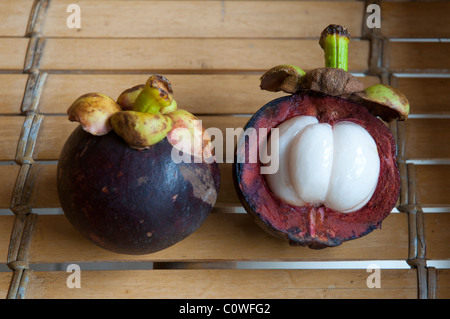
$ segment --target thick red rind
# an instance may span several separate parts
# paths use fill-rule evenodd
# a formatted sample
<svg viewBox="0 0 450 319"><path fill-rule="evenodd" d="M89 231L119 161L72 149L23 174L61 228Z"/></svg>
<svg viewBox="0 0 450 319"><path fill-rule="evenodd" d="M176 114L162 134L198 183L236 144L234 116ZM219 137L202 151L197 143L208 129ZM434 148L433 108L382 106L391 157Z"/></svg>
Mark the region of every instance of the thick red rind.
<svg viewBox="0 0 450 319"><path fill-rule="evenodd" d="M255 128L258 135L258 142L268 137L260 135L259 128L266 128L269 135L270 130L291 117L303 115L316 116L319 121L331 124L344 120L354 122L365 128L375 141L380 155L380 173L377 187L370 201L362 208L357 211L347 214L339 213L323 206L315 207L308 205L301 207L291 206L278 199L270 190L267 185L264 176L260 172L261 162L255 163L233 163L234 180L238 195L245 209L256 221L262 228L271 234L288 240L293 245L309 246L311 248L321 248L340 245L344 241L355 239L370 233L373 229L380 228L382 220L387 217L395 206L400 192L400 178L396 163L396 147L392 134L383 122L369 113L365 107L354 102L337 97L322 94L306 93L292 95L271 101L259 110L249 121L244 129ZM237 155L259 150L249 149L248 139L243 147L237 147Z"/></svg>

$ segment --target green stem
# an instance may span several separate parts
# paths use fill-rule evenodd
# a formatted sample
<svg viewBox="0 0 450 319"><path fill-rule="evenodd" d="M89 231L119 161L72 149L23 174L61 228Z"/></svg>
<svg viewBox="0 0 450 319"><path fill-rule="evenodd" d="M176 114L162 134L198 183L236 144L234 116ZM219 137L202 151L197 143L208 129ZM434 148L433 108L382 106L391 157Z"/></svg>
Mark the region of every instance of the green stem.
<svg viewBox="0 0 450 319"><path fill-rule="evenodd" d="M147 113L151 113L155 114L159 112L162 106L161 107L160 103L157 98L158 93L158 89L152 88L150 88L146 86L141 91L135 101L133 109L136 111Z"/></svg>
<svg viewBox="0 0 450 319"><path fill-rule="evenodd" d="M134 103L133 110L146 113L151 113L155 114L160 113L161 109L171 106L174 102L172 96L171 88L170 84L167 79L161 76L157 75L152 75L147 81L145 85L137 97ZM176 110L176 104L175 107Z"/></svg>
<svg viewBox="0 0 450 319"><path fill-rule="evenodd" d="M330 25L322 32L320 40L320 44L323 50L324 50L325 64L326 67L340 68L344 70L344 71L348 71L348 46L350 38L350 35L346 28L336 25Z"/></svg>

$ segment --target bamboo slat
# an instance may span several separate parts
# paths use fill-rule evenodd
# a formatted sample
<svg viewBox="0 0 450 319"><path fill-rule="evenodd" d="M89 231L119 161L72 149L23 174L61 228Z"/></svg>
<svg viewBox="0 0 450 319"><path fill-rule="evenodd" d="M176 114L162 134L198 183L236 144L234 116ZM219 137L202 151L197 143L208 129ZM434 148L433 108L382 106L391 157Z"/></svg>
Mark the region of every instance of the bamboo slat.
<svg viewBox="0 0 450 319"><path fill-rule="evenodd" d="M450 158L450 134L447 129L450 123L448 119L418 119L412 118L407 120L406 125L406 158L414 159ZM36 147L34 153L34 158L44 160L53 160L58 159L61 148L69 135L77 125L78 123L69 122L66 116L45 116L40 129ZM236 128L243 127L249 118L245 116L241 117L225 116L221 117L215 116L198 116L202 120L204 126L208 128L216 127L222 130L225 138L226 128ZM14 133L9 133L10 139L13 140ZM13 148L11 141L6 145Z"/></svg>
<svg viewBox="0 0 450 319"><path fill-rule="evenodd" d="M450 43L446 42L391 42L389 44L389 70L392 72L416 72L439 73L448 73L450 68L450 60L447 58L450 53Z"/></svg>
<svg viewBox="0 0 450 319"><path fill-rule="evenodd" d="M5 264L7 263L8 252L11 234L13 228L14 222L15 217L11 214L12 215L8 215L0 216L0 263ZM2 287L1 280L3 279L0 279L0 287ZM0 294L2 290L0 288ZM0 274L2 273L1 271Z"/></svg>
<svg viewBox="0 0 450 319"><path fill-rule="evenodd" d="M442 1L410 2L389 2L383 1L381 5L382 19L381 32L384 36L392 38L446 38L450 37L450 31L448 27L450 20L450 3Z"/></svg>
<svg viewBox="0 0 450 319"><path fill-rule="evenodd" d="M450 132L448 129L450 122L448 119L417 119L411 118L406 121L406 157L409 159L435 159L450 158Z"/></svg>
<svg viewBox="0 0 450 319"><path fill-rule="evenodd" d="M1 299L5 299L7 297L8 289L10 285L12 276L12 273L10 272L0 272L0 297Z"/></svg>
<svg viewBox="0 0 450 319"><path fill-rule="evenodd" d="M25 118L22 116L7 116L5 117L0 117L0 136L2 137L0 140L0 160L15 160L16 151L19 140L20 135Z"/></svg>
<svg viewBox="0 0 450 319"><path fill-rule="evenodd" d="M395 86L407 96L411 106L411 114L450 114L450 93L448 89L450 86L450 78L405 78L399 77L394 79Z"/></svg>
<svg viewBox="0 0 450 319"><path fill-rule="evenodd" d="M0 89L1 103L0 114L19 114L22 101L27 81L28 75L22 74L0 74Z"/></svg>
<svg viewBox="0 0 450 319"><path fill-rule="evenodd" d="M407 258L408 250L408 240L407 217L403 214L392 214L384 220L382 230L375 230L370 234L360 239L347 242L340 246L331 249L317 250L301 247L292 247L286 242L270 236L260 229L256 224L247 214L227 213L217 213L213 212L199 229L186 239L162 251L152 254L138 256L124 255L109 252L96 246L83 237L68 221L63 215L39 215L37 222L29 256L30 263L94 262L99 261L105 262L118 261L158 261L162 262L175 261L260 261L351 260L401 260Z"/></svg>
<svg viewBox="0 0 450 319"><path fill-rule="evenodd" d="M56 208L60 207L60 204L57 191L56 179L57 165L45 165L35 164L33 168L37 171L30 200L31 206L37 208Z"/></svg>
<svg viewBox="0 0 450 319"><path fill-rule="evenodd" d="M438 269L437 272L437 285L436 298L439 299L450 299L450 270L448 269Z"/></svg>
<svg viewBox="0 0 450 319"><path fill-rule="evenodd" d="M43 35L47 37L80 37L119 38L123 37L136 38L166 38L171 37L178 38L182 36L188 38L198 37L221 38L299 38L318 37L328 21L348 26L352 32L352 37L357 38L361 36L361 30L363 3L327 1L318 3L311 1L298 2L288 1L153 1L78 1L82 14L82 29L71 29L66 27L66 21L68 14L63 14L71 0L52 3L48 10L43 31Z"/></svg>
<svg viewBox="0 0 450 319"><path fill-rule="evenodd" d="M91 71L133 71L146 72L158 69L161 73L174 73L174 71L197 72L265 71L275 65L282 64L289 64L298 65L306 69L319 67L323 66L323 52L316 40L280 39L188 39L184 38L176 39L89 39L49 38L46 42L44 51L40 63L40 69L45 71L72 70ZM369 41L351 41L349 52L349 69L353 72L364 72L368 67Z"/></svg>
<svg viewBox="0 0 450 319"><path fill-rule="evenodd" d="M446 260L450 260L450 251L449 247L450 237L450 213L428 213L424 214L425 232L425 237L427 245L426 257L429 259Z"/></svg>
<svg viewBox="0 0 450 319"><path fill-rule="evenodd" d="M29 41L29 39L25 38L0 38L2 44L0 47L0 70L13 71L21 71L23 70L25 58Z"/></svg>
<svg viewBox="0 0 450 319"><path fill-rule="evenodd" d="M54 160L58 159L62 148L65 142L73 130L77 127L79 123L68 121L67 116L54 116L56 117L45 116L40 128L36 146L32 157L37 160Z"/></svg>
<svg viewBox="0 0 450 319"><path fill-rule="evenodd" d="M202 113L215 114L236 114L243 113L249 114L254 112L268 101L283 94L263 91L259 88L259 75L199 75L189 74L185 75L171 74L166 77L171 81L174 92L174 97L180 107L196 114ZM38 109L43 113L66 113L67 109L79 95L89 92L98 92L103 93L116 99L123 90L141 83L145 83L149 74L124 75L118 74L50 74L47 78Z"/></svg>
<svg viewBox="0 0 450 319"><path fill-rule="evenodd" d="M450 182L450 166L446 165L416 165L416 196L418 203L424 207L446 207L450 206ZM56 189L56 165L34 165L37 170L36 179L31 197L31 203L33 207L40 208L52 208L59 207L59 202ZM217 203L218 206L241 206L232 180L232 163L224 163L220 165L222 179L221 186ZM0 165L0 172L10 184L5 188L11 192L18 169L15 165L14 170L8 169L2 169ZM8 207L10 199L6 193L0 202L4 207Z"/></svg>
<svg viewBox="0 0 450 319"><path fill-rule="evenodd" d="M262 73L257 75L251 74L171 74L166 77L171 81L174 92L174 96L180 108L185 109L195 114L252 114L269 101L286 94L270 92L259 89L259 79ZM39 104L39 113L66 113L67 109L77 97L88 92L98 92L103 93L116 99L122 91L129 87L145 82L150 74L48 74ZM375 76L359 77L359 79L367 86L379 83L379 78Z"/></svg>
<svg viewBox="0 0 450 319"><path fill-rule="evenodd" d="M219 165L221 173L221 183L216 205L216 206L220 207L225 206L236 207L240 207L241 203L236 192L234 182L232 178L233 174L232 167L232 163L224 163Z"/></svg>
<svg viewBox="0 0 450 319"><path fill-rule="evenodd" d="M423 206L450 206L450 165L416 165L416 196L419 203Z"/></svg>
<svg viewBox="0 0 450 319"><path fill-rule="evenodd" d="M367 288L367 279L370 274L365 269L353 270L253 270L227 270L207 269L203 270L170 270L100 271L81 271L81 288L68 289L66 284L68 272L33 272L29 280L26 298L159 298L283 298L287 299L298 298L417 298L416 270L395 270L383 269L380 274L381 288Z"/></svg>
<svg viewBox="0 0 450 319"><path fill-rule="evenodd" d="M27 0L20 0L16 1L0 1L0 21L3 21L0 25L0 36L4 36L13 37L13 36L20 37L25 36L27 30L27 26L29 18L33 4L33 1Z"/></svg>
<svg viewBox="0 0 450 319"><path fill-rule="evenodd" d="M58 159L62 147L70 134L79 123L73 122L69 122L66 116L45 116L39 132L39 136L36 147L34 151L34 159L43 160L54 160ZM224 140L225 142L226 128L237 128L244 127L245 123L248 121L249 117L237 117L225 116L221 117L215 116L199 116L199 119L202 120L202 124L207 128L213 127L218 128L223 132ZM226 153L224 148L224 159Z"/></svg>
<svg viewBox="0 0 450 319"><path fill-rule="evenodd" d="M19 173L20 167L19 165L0 165L0 209L10 208L11 200L13 194L15 182L17 177Z"/></svg>

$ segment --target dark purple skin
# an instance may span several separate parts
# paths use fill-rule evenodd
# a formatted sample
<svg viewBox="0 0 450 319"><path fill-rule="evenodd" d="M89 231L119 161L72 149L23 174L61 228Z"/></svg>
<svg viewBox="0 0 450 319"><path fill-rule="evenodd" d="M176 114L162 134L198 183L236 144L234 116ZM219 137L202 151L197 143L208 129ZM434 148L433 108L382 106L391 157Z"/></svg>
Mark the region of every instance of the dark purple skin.
<svg viewBox="0 0 450 319"><path fill-rule="evenodd" d="M217 163L176 163L171 159L172 145L165 139L145 150L132 149L113 131L103 136L95 136L85 132L79 125L69 137L62 150L57 169L57 185L61 206L70 223L87 238L96 244L110 251L125 254L148 254L162 250L182 240L198 229L208 216L217 198L220 181L220 171Z"/></svg>

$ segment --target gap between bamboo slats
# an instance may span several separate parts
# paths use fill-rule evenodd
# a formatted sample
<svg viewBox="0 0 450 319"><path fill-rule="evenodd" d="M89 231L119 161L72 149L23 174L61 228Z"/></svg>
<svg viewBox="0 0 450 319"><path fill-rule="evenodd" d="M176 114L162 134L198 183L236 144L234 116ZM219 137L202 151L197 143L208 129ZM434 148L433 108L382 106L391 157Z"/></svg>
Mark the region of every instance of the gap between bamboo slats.
<svg viewBox="0 0 450 319"><path fill-rule="evenodd" d="M365 269L353 270L248 270L164 270L104 271L86 271L81 274L81 288L68 289L66 283L68 274L62 271L58 272L33 272L29 279L29 284L25 297L30 299L37 298L177 298L282 298L286 299L297 298L351 298L397 298L412 299L417 298L416 270L412 269L401 270L389 269L380 269L380 276L381 288L368 288L367 281L370 274ZM143 286L143 282L152 284Z"/></svg>

